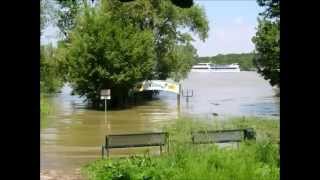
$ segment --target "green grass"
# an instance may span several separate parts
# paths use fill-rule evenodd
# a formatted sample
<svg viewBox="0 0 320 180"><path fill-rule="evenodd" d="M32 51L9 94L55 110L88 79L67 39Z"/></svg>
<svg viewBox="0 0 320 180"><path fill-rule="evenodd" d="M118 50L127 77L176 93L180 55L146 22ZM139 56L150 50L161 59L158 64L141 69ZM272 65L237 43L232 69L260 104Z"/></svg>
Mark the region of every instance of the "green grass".
<svg viewBox="0 0 320 180"><path fill-rule="evenodd" d="M45 95L41 94L40 101L40 118L41 122L40 120L41 127L46 127L48 122L47 123L48 115L50 115L51 114L53 110L48 101L48 99Z"/></svg>
<svg viewBox="0 0 320 180"><path fill-rule="evenodd" d="M232 118L226 121L219 120L209 121L189 119L187 118L179 119L173 124L164 129L170 133L170 153L159 156L151 156L147 153L142 156L133 156L125 158L112 158L108 160L99 160L87 165L82 169L85 175L91 180L114 179L120 179L124 180L128 179L139 180L147 179L182 180L207 179L228 180L232 179L239 180L272 180L279 179L279 147L277 143L279 139L279 120L250 117L251 118ZM240 144L239 148L222 147L213 144L209 145L192 145L190 142L190 130L207 130L222 129L241 128L243 127L252 127L256 130L257 136L257 140L253 142L244 142Z"/></svg>

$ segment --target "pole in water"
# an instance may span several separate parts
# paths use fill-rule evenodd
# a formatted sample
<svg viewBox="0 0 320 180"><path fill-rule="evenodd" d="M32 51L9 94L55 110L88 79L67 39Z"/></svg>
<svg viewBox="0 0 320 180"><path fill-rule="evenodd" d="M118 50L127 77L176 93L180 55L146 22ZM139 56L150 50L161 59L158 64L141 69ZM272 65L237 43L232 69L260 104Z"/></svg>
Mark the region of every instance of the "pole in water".
<svg viewBox="0 0 320 180"><path fill-rule="evenodd" d="M187 88L186 102L190 101L189 100L189 92Z"/></svg>
<svg viewBox="0 0 320 180"><path fill-rule="evenodd" d="M105 124L107 128L107 99L105 99Z"/></svg>
<svg viewBox="0 0 320 180"><path fill-rule="evenodd" d="M178 112L178 116L180 116L180 99L182 90L181 89L181 84L179 84L179 93L177 95L177 106Z"/></svg>

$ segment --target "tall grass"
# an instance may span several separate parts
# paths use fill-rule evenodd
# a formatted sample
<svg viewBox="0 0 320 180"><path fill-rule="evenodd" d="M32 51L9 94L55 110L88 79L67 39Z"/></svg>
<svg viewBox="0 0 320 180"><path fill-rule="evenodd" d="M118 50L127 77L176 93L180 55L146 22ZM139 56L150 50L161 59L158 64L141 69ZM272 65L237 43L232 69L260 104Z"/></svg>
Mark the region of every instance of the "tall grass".
<svg viewBox="0 0 320 180"><path fill-rule="evenodd" d="M132 156L128 158L117 158L106 160L98 160L84 167L83 171L88 178L93 180L112 179L140 179L189 180L206 179L227 180L231 179L242 180L272 180L279 179L279 149L278 144L273 141L279 137L279 121L272 119L248 118L234 118L227 121L202 121L187 119L179 119L172 125L165 128L170 134L170 152L160 156L152 156L145 154L142 156ZM226 129L235 127L254 127L257 133L257 140L253 142L244 142L240 144L239 148L221 147L215 144L207 145L192 145L190 142L190 130L197 130Z"/></svg>
<svg viewBox="0 0 320 180"><path fill-rule="evenodd" d="M40 120L41 127L46 127L47 123L48 114L49 116L52 112L53 111L51 106L50 105L48 101L48 99L45 95L41 94L40 99L40 118L41 122Z"/></svg>

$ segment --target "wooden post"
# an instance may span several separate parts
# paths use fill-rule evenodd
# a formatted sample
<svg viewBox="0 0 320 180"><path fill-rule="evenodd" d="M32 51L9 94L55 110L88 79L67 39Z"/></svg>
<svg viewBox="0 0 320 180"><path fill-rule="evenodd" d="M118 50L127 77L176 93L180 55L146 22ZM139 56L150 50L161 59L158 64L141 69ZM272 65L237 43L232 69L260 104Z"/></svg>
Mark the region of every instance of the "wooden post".
<svg viewBox="0 0 320 180"><path fill-rule="evenodd" d="M101 150L102 159L104 159L104 145L102 145L102 150L101 148L102 152Z"/></svg>
<svg viewBox="0 0 320 180"><path fill-rule="evenodd" d="M166 134L167 139L166 137L167 150L167 153L169 153L170 143L170 139L168 138L170 138L168 134Z"/></svg>

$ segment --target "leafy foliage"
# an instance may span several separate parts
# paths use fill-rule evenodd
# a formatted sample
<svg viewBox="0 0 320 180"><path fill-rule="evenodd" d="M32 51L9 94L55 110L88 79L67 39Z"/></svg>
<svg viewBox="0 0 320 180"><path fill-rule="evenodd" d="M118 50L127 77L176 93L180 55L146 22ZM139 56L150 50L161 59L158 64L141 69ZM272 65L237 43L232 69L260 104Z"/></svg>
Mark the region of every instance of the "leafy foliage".
<svg viewBox="0 0 320 180"><path fill-rule="evenodd" d="M272 86L276 85L276 86L280 87L280 37L280 0L258 0L258 4L261 6L266 7L266 10L261 14L262 18L258 19L259 22L258 29L255 36L252 40L255 44L257 53L254 59L255 66L258 68L258 72L263 75L265 79L269 81Z"/></svg>
<svg viewBox="0 0 320 180"><path fill-rule="evenodd" d="M57 11L57 19L58 17L57 24L56 24L60 31L64 36L67 41L69 37L68 36L69 32L74 28L77 15L79 14L80 8L81 5L83 1L77 0L56 0L60 6L59 11Z"/></svg>
<svg viewBox="0 0 320 180"><path fill-rule="evenodd" d="M280 52L279 39L280 41L279 23L266 20L259 20L258 30L255 37L253 38L253 42L255 43L257 54L254 60L255 65L258 69L258 72L262 74L264 78L268 80L272 86L276 85L280 86L280 79L279 75L280 71Z"/></svg>
<svg viewBox="0 0 320 180"><path fill-rule="evenodd" d="M44 29L45 29L48 24L52 23L52 22L54 15L54 9L50 1L48 0L41 0L40 3L40 28L41 34Z"/></svg>
<svg viewBox="0 0 320 180"><path fill-rule="evenodd" d="M42 47L41 45L40 64L40 84L41 92L44 93L54 93L58 91L62 86L63 84L63 80L61 77L59 70L59 62L55 54L56 54L57 50L51 45L43 45Z"/></svg>
<svg viewBox="0 0 320 180"><path fill-rule="evenodd" d="M266 9L263 13L259 14L261 15L268 18L279 18L280 16L280 0L257 0L259 6L264 7L266 7Z"/></svg>
<svg viewBox="0 0 320 180"><path fill-rule="evenodd" d="M125 100L129 90L136 82L147 79L164 79L171 77L178 80L184 77L191 67L196 53L190 42L192 39L189 34L181 33L178 29L181 27L189 28L194 32L198 34L200 38L204 40L207 36L208 28L208 24L203 11L198 5L188 9L177 8L169 0L163 1L157 1L141 0L128 3L122 3L117 0L103 0L95 8L84 4L83 9L77 19L75 26L69 34L69 42L65 44L66 49L65 53L67 80L72 83L75 92L82 96L85 96L94 103L99 103L99 94L101 89L109 87L112 91L112 105L118 106L122 104Z"/></svg>
<svg viewBox="0 0 320 180"><path fill-rule="evenodd" d="M193 0L171 0L172 3L177 6L181 8L190 8L193 4ZM131 2L136 0L118 0L121 2Z"/></svg>

